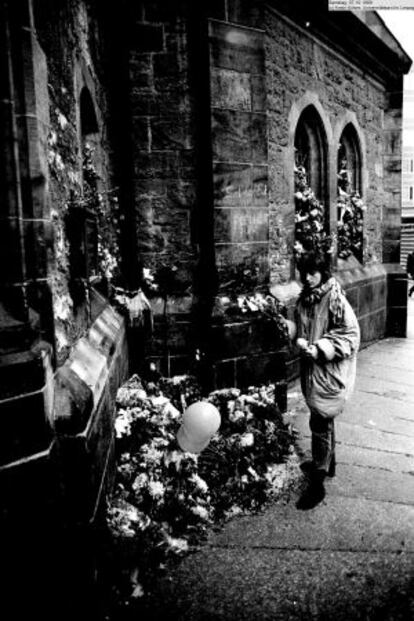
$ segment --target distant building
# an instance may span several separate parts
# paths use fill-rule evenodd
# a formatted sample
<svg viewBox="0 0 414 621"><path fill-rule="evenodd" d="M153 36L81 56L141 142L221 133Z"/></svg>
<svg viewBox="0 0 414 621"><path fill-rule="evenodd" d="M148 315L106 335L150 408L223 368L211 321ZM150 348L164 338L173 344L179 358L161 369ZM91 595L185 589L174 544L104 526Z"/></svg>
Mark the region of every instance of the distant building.
<svg viewBox="0 0 414 621"><path fill-rule="evenodd" d="M414 147L410 146L403 147L402 172L402 221L401 244L401 265L405 268L408 253L414 250Z"/></svg>

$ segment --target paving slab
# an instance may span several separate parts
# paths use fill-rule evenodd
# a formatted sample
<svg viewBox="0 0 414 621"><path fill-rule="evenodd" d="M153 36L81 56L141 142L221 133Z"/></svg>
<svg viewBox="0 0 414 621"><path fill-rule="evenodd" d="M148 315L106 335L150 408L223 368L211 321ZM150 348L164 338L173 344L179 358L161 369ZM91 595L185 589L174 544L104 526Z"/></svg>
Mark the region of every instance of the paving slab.
<svg viewBox="0 0 414 621"><path fill-rule="evenodd" d="M334 496L330 492L326 501L319 505L311 512L297 511L294 502L274 504L259 515L237 517L226 524L224 528L210 536L209 544L215 546L239 546L310 550L318 549L352 551L407 551L414 552L414 506L400 506L377 501Z"/></svg>
<svg viewBox="0 0 414 621"><path fill-rule="evenodd" d="M414 407L414 391L412 387L406 384L398 384L395 382L368 376L361 374L357 376L355 386L356 390L375 395L388 398L410 404Z"/></svg>
<svg viewBox="0 0 414 621"><path fill-rule="evenodd" d="M342 464L338 471L338 475L333 479L328 481L326 486L328 495L338 495L351 497L377 500L389 503L393 503L414 505L414 476L410 474L399 473L375 469L367 469L354 465Z"/></svg>
<svg viewBox="0 0 414 621"><path fill-rule="evenodd" d="M270 550L266 548L228 548L206 547L183 562L172 580L165 579L157 585L153 605L146 618L161 621L281 621L318 619L326 621L375 620L385 619L403 621L414 618L414 555L409 553L379 553L328 551Z"/></svg>
<svg viewBox="0 0 414 621"><path fill-rule="evenodd" d="M406 473L414 476L414 456L407 455L389 452L384 452L366 448L367 447L359 447L343 444L339 442L336 449L336 455L338 467L338 475L339 477L342 464L352 464L363 468L389 471L399 473Z"/></svg>
<svg viewBox="0 0 414 621"><path fill-rule="evenodd" d="M414 370L406 365L406 360L399 360L399 363L391 361L391 364L386 360L381 360L381 362L364 365L360 364L358 368L359 375L374 377L381 379L390 380L390 373L393 373L392 381L397 384L405 384L411 387L414 385ZM414 350L412 355L414 356Z"/></svg>
<svg viewBox="0 0 414 621"><path fill-rule="evenodd" d="M353 395L347 404L344 411L340 416L339 420L342 419L352 422L362 422L364 423L373 421L377 426L386 429L391 427L395 430L393 418L397 424L400 420L403 424L408 421L412 425L402 428L411 434L414 422L414 408L412 404L396 401L394 399L376 395L357 390Z"/></svg>
<svg viewBox="0 0 414 621"><path fill-rule="evenodd" d="M414 456L414 437L411 435L405 435L401 433L395 433L391 431L384 431L375 427L374 425L358 425L348 422L344 422L342 416L336 419L335 424L337 442L343 444L377 450L386 453L396 453L408 456ZM292 420L293 427L298 430L301 436L300 444L310 444L310 433L308 420L309 418L307 411L304 416L295 416ZM399 421L397 426L400 427Z"/></svg>
<svg viewBox="0 0 414 621"><path fill-rule="evenodd" d="M362 446L386 452L399 453L407 455L414 455L414 438L400 433L395 433L391 431L383 431L373 427L371 428L342 421L341 419L337 419L335 426L337 436L339 441L345 444L350 444L354 446Z"/></svg>

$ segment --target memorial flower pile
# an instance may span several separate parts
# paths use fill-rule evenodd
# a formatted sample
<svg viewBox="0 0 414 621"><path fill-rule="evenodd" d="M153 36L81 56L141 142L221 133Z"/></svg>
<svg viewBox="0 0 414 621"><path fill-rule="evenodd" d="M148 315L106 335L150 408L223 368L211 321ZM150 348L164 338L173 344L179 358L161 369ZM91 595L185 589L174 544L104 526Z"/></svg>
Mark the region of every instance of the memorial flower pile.
<svg viewBox="0 0 414 621"><path fill-rule="evenodd" d="M284 424L282 416L275 402L275 386L271 385L247 390L225 389L212 392L207 399L220 411L222 422L221 427L206 449L199 454L184 452L179 448L176 437L184 409L202 397L195 379L186 375L147 383L135 375L119 389L117 397L116 438L117 467L115 492L109 502L107 518L114 559L110 566L115 575L111 581L118 606L125 607L136 605L150 595L152 579L171 561L194 549L205 539L208 527L243 511L260 509L269 499L279 496L297 477L297 463L293 447L294 435L292 429Z"/></svg>
<svg viewBox="0 0 414 621"><path fill-rule="evenodd" d="M297 259L301 257L301 253L311 250L331 253L331 239L327 234L325 230L325 209L323 205L317 198L314 192L308 183L306 169L302 166L295 166L294 170L295 208L295 241L294 252Z"/></svg>

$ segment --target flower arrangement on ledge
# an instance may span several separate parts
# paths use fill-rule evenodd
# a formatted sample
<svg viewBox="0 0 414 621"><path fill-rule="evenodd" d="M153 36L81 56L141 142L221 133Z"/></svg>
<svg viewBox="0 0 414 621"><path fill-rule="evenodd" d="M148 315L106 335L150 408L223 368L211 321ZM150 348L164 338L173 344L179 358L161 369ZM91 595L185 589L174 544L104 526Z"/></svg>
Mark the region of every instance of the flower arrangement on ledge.
<svg viewBox="0 0 414 621"><path fill-rule="evenodd" d="M285 320L286 312L286 307L269 292L256 292L251 294L228 296L224 296L220 298L220 306L216 306L213 317L216 322L229 323L242 322L246 321L253 322L258 322L269 337L269 342L283 346L287 343L288 339L287 329Z"/></svg>
<svg viewBox="0 0 414 621"><path fill-rule="evenodd" d="M267 501L280 495L297 479L298 467L293 447L294 435L292 428L285 425L275 400L275 385L253 387L244 392L234 388L219 390L210 394L207 400L219 410L223 426L200 455L181 451L175 438L185 407L200 399L200 388L191 376L178 376L170 379L162 378L155 382L145 382L135 375L119 389L117 399L116 438L117 468L115 492L108 507L107 515L112 553L108 565L113 574L109 578L112 588L113 605L118 611L145 605L154 577L166 568L166 563L179 557L198 546L205 538L208 526L245 511L260 509Z"/></svg>
<svg viewBox="0 0 414 621"><path fill-rule="evenodd" d="M351 180L351 176L347 168L346 159L343 159L338 174L338 196L337 200L338 218L338 256L344 260L353 254L358 260L362 261L363 249L363 220L366 207L359 193L352 189Z"/></svg>
<svg viewBox="0 0 414 621"><path fill-rule="evenodd" d="M274 337L281 342L285 342L287 338L286 325L284 319L286 312L285 306L271 294L267 286L259 283L259 269L258 260L251 259L250 264L244 263L232 266L229 280L221 283L213 312L213 321L225 323L229 322L257 320L273 324Z"/></svg>
<svg viewBox="0 0 414 621"><path fill-rule="evenodd" d="M325 232L325 209L323 205L316 197L311 187L308 185L307 174L305 166L295 166L294 170L295 210L295 241L294 250L295 258L298 259L302 253L308 250L315 250L324 253L332 253L332 238Z"/></svg>

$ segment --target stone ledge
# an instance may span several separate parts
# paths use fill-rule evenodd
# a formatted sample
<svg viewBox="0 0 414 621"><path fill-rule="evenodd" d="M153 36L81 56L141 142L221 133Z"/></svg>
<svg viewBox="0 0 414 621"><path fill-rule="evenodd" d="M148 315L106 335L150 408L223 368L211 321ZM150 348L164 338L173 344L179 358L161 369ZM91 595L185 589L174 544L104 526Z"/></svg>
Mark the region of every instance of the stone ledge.
<svg viewBox="0 0 414 621"><path fill-rule="evenodd" d="M2 433L0 437L0 464L5 465L26 457L43 450L50 443L51 433L50 423L52 416L53 392L53 373L51 364L52 350L50 344L40 340L32 349L14 354L2 357L0 367L0 378L3 382L0 403L0 414L2 429Z"/></svg>
<svg viewBox="0 0 414 621"><path fill-rule="evenodd" d="M108 305L94 322L86 335L77 342L69 358L62 367L58 369L55 375L55 396L53 418L53 425L57 434L74 435L81 433L87 425L93 410L98 406L108 381L112 358L117 348L117 344L125 338L125 329L124 320Z"/></svg>
<svg viewBox="0 0 414 621"><path fill-rule="evenodd" d="M51 358L51 346L47 343L41 341L28 350L0 355L0 398L1 400L15 397L39 390L44 386L45 380L46 357Z"/></svg>

